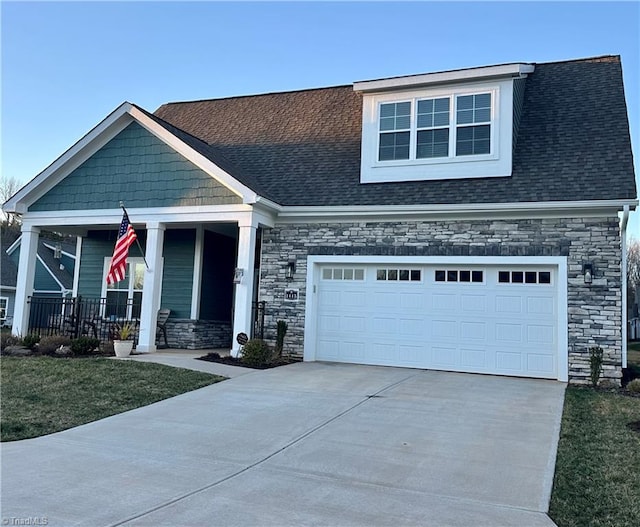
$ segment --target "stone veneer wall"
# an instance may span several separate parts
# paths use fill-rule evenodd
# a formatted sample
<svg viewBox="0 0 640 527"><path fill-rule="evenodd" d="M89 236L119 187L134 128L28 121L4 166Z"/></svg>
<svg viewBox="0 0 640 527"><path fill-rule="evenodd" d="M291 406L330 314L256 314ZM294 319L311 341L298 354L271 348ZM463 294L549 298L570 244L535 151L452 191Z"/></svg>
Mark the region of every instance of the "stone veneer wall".
<svg viewBox="0 0 640 527"><path fill-rule="evenodd" d="M616 384L621 382L621 250L618 217L604 218L583 218L408 222L362 222L327 224L281 224L264 231L262 246L261 275L259 299L266 301L265 339L275 342L276 320L286 320L289 326L284 350L301 357L303 345L307 255L479 256L568 256L568 312L569 376L572 383L587 383L589 378L589 347L598 344L605 350L604 378ZM586 261L593 262L595 269L592 285L584 284L581 265ZM284 287L300 288L299 303L284 302ZM289 283L285 280L285 269L289 257L296 257L295 279Z"/></svg>
<svg viewBox="0 0 640 527"><path fill-rule="evenodd" d="M230 348L232 340L232 329L231 322L227 321L194 320L190 319L170 319L167 322L166 326L167 330L167 339L170 348L195 350L199 349L218 348ZM157 345L164 345L162 333L158 332L156 340Z"/></svg>

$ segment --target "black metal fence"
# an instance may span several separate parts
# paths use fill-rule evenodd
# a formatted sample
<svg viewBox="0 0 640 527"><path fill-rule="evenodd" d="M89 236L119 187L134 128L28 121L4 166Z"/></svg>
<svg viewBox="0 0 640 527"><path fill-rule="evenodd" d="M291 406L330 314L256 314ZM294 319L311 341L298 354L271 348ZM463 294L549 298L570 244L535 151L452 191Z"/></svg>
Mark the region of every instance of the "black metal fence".
<svg viewBox="0 0 640 527"><path fill-rule="evenodd" d="M117 338L117 331L120 326L128 324L134 328L133 335L137 344L139 324L138 316L140 307L131 299L111 298L86 298L30 297L28 301L29 305L29 334L35 334L41 336L62 335L74 338L85 336L97 338L103 342Z"/></svg>
<svg viewBox="0 0 640 527"><path fill-rule="evenodd" d="M140 304L137 298L126 300L120 297L110 298L86 298L80 297L70 298L48 297L29 297L29 326L28 333L41 336L62 335L72 338L83 336L98 338L102 343L117 338L118 327L127 323L135 328L133 332L134 338L137 345L139 325ZM252 303L252 338L264 339L265 301Z"/></svg>

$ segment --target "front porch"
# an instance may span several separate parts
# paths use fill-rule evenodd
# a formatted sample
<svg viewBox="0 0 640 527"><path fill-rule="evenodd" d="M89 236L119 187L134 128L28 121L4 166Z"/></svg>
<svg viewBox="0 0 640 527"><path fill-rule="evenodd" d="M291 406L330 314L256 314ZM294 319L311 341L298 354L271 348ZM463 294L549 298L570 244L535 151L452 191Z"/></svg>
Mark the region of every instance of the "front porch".
<svg viewBox="0 0 640 527"><path fill-rule="evenodd" d="M99 339L102 343L115 340L119 325L128 324L134 327L133 338L137 346L140 332L140 306L131 301L120 302L113 298L86 298L80 297L66 298L29 297L28 301L29 307L29 317L28 334L41 336L62 335L74 338L85 336ZM231 320L208 320L177 318L169 318L165 325L168 346L165 346L162 331L156 331L155 346L187 350L226 349L227 353L231 349L233 338ZM265 302L252 302L252 320L250 337L264 338Z"/></svg>

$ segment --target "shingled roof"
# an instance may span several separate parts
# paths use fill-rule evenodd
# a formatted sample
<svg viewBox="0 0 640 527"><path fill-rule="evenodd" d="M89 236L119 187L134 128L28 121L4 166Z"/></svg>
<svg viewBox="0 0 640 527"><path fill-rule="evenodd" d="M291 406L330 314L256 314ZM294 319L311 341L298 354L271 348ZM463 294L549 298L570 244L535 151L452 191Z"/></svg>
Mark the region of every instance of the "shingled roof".
<svg viewBox="0 0 640 527"><path fill-rule="evenodd" d="M360 163L362 96L347 86L231 98L165 104L154 113L155 120L257 193L282 205L377 205L458 204L635 199L636 191L631 145L619 55L541 64L527 78L523 110L516 140L511 177L388 183L360 184Z"/></svg>

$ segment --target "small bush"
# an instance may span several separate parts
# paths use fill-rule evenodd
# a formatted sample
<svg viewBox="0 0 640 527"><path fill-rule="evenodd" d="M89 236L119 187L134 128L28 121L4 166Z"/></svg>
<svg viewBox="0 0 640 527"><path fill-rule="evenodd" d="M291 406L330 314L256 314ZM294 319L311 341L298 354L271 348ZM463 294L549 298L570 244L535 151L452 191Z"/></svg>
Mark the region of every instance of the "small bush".
<svg viewBox="0 0 640 527"><path fill-rule="evenodd" d="M32 334L29 334L22 338L22 345L28 348L33 350L40 340L40 336Z"/></svg>
<svg viewBox="0 0 640 527"><path fill-rule="evenodd" d="M60 346L70 346L71 342L70 338L66 336L45 336L40 340L38 348L41 353L49 355L53 354Z"/></svg>
<svg viewBox="0 0 640 527"><path fill-rule="evenodd" d="M591 382L593 387L597 387L601 373L602 369L603 357L603 349L598 346L594 346L589 349L590 363L590 374Z"/></svg>
<svg viewBox="0 0 640 527"><path fill-rule="evenodd" d="M245 364L255 367L260 367L271 363L273 359L273 352L267 343L260 339L251 339L243 347L240 359Z"/></svg>
<svg viewBox="0 0 640 527"><path fill-rule="evenodd" d="M629 382L626 387L627 390L633 393L639 393L640 395L640 377Z"/></svg>
<svg viewBox="0 0 640 527"><path fill-rule="evenodd" d="M1 339L0 345L0 349L4 350L6 347L13 346L22 345L22 340L20 337L12 335L8 332L7 334L3 333Z"/></svg>
<svg viewBox="0 0 640 527"><path fill-rule="evenodd" d="M72 352L76 355L87 355L99 347L100 343L99 339L87 337L80 337L71 341L71 348Z"/></svg>

